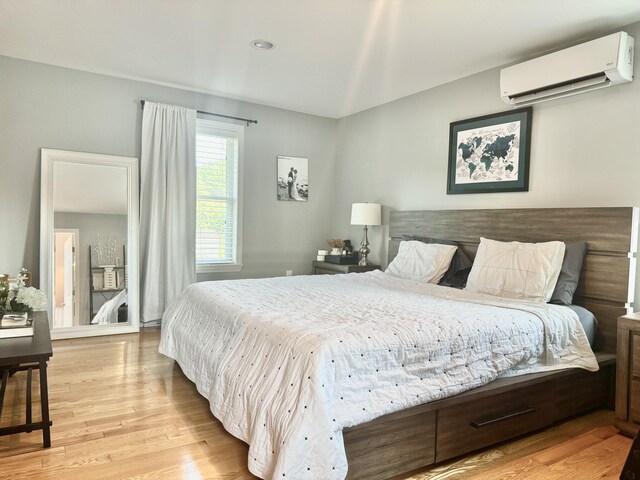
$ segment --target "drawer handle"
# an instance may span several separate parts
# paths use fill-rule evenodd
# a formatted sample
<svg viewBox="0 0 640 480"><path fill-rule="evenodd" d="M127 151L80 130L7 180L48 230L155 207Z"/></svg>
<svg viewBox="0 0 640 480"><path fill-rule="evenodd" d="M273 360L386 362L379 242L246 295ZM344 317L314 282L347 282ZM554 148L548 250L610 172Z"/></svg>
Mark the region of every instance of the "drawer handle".
<svg viewBox="0 0 640 480"><path fill-rule="evenodd" d="M517 408L509 412L497 414L498 415L493 414L484 416L470 422L474 428L480 428L484 427L489 426L495 423L513 418L522 415L535 412L535 408L525 405Z"/></svg>

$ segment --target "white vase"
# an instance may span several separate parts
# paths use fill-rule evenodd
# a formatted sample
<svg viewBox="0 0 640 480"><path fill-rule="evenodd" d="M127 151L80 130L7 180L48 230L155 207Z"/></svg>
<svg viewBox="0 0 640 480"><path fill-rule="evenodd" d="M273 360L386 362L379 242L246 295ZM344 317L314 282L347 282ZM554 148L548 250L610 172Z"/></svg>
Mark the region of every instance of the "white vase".
<svg viewBox="0 0 640 480"><path fill-rule="evenodd" d="M332 248L330 254L333 255L341 255L341 249L336 247L337 248Z"/></svg>

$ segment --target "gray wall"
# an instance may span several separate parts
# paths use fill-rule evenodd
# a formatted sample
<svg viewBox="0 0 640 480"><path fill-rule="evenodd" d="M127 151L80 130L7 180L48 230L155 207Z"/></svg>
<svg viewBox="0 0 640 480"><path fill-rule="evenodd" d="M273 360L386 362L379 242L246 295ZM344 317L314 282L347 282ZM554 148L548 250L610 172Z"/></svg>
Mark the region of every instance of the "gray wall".
<svg viewBox="0 0 640 480"><path fill-rule="evenodd" d="M156 85L83 72L0 56L0 217L0 271L14 274L24 265L35 274L34 282L38 285L39 255L40 147L140 157L141 110L137 101L144 99L256 119L260 122L247 128L245 136L243 271L237 274L199 276L199 280L219 278L284 275L285 269L293 269L295 273L309 273L319 239L330 237L332 229L336 120L330 119ZM309 156L310 202L277 202L276 197L276 155Z"/></svg>
<svg viewBox="0 0 640 480"><path fill-rule="evenodd" d="M90 272L88 254L90 245L95 245L98 240L98 234L102 238L103 244L108 238L112 238L116 241L117 247L116 257L124 258L122 246L127 243L127 215L84 213L66 213L60 212L54 214L54 228L71 228L79 230L79 242L76 268L78 277L77 282L79 309L79 324L84 325L90 324L89 287ZM94 312L110 297L105 298L98 294L94 294L95 305ZM95 253L93 257L94 266L97 266Z"/></svg>
<svg viewBox="0 0 640 480"><path fill-rule="evenodd" d="M351 238L358 245L362 229L348 225L351 202L376 201L391 209L547 207L640 205L640 193L635 185L640 177L640 145L636 140L640 116L640 81L534 106L529 192L464 195L445 195L449 125L453 121L510 109L499 98L499 69L493 69L338 120L334 120L145 83L64 69L0 56L0 190L3 203L0 213L0 270L12 273L24 264L37 275L39 264L39 149L43 147L134 156L139 156L141 112L136 101L146 99L258 119L260 124L246 129L243 271L237 274L199 275L198 280L283 275L286 269L308 274L316 249L325 248L324 239L331 237ZM308 203L276 201L276 155L309 156L310 199ZM372 259L385 263L387 227L371 227ZM640 23L624 29L640 40Z"/></svg>
<svg viewBox="0 0 640 480"><path fill-rule="evenodd" d="M640 128L640 79L631 83L535 105L533 115L529 192L453 195L446 195L449 124L454 121L510 110L499 97L499 67L359 113L339 120L339 136L337 148L334 229L334 235L360 239L361 228L348 225L351 202L380 202L388 216L388 209L442 209L613 206L640 206L640 142L636 141ZM388 227L370 228L371 259L385 264ZM639 41L640 37L640 22L623 29ZM636 74L640 63L636 57Z"/></svg>

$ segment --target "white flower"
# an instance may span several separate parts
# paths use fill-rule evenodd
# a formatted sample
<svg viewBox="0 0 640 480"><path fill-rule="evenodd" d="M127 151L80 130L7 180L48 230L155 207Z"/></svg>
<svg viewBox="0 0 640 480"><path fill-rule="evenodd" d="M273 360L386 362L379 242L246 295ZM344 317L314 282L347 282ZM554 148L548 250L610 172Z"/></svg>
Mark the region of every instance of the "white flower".
<svg viewBox="0 0 640 480"><path fill-rule="evenodd" d="M16 281L17 288L22 288L26 286L25 281L27 277L27 273L28 271L25 267L21 268L17 276Z"/></svg>
<svg viewBox="0 0 640 480"><path fill-rule="evenodd" d="M16 302L23 304L30 308L34 311L42 311L46 310L47 306L47 302L46 295L39 290L33 287L24 287L19 289L15 298Z"/></svg>

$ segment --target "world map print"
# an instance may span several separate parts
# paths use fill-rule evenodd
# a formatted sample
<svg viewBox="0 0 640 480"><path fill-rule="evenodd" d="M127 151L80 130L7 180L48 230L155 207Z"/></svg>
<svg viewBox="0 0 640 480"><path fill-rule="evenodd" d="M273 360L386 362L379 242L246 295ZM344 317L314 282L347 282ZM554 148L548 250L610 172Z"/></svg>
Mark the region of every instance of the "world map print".
<svg viewBox="0 0 640 480"><path fill-rule="evenodd" d="M512 181L518 180L518 169L520 134L520 121L516 121L458 132L457 137L456 169L455 184L461 184Z"/></svg>

